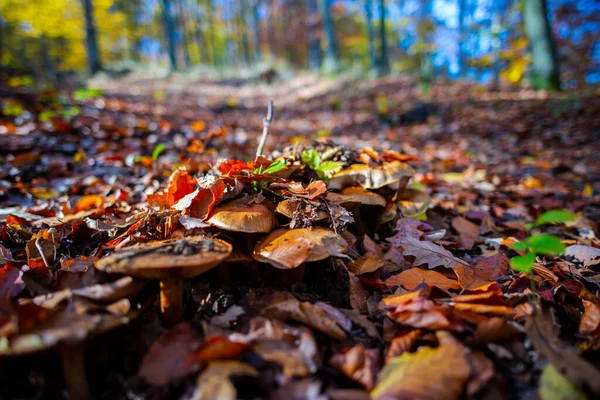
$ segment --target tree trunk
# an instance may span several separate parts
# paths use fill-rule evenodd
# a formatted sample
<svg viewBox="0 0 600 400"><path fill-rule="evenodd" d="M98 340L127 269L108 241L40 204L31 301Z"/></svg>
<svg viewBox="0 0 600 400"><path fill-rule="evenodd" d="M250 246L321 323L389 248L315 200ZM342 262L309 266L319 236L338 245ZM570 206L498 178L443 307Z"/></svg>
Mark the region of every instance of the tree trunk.
<svg viewBox="0 0 600 400"><path fill-rule="evenodd" d="M276 45L275 22L275 9L274 0L270 0L269 7L269 16L267 20L267 33L269 45L269 49L273 57L277 54Z"/></svg>
<svg viewBox="0 0 600 400"><path fill-rule="evenodd" d="M177 62L176 51L176 44L175 29L173 20L172 7L171 0L162 0L163 10L163 20L165 35L167 39L167 48L170 62L171 70L178 70Z"/></svg>
<svg viewBox="0 0 600 400"><path fill-rule="evenodd" d="M212 0L208 0L208 17L210 37L210 41L212 53L212 58L213 66L217 66L219 64L219 60L217 52L216 45L214 26L214 6Z"/></svg>
<svg viewBox="0 0 600 400"><path fill-rule="evenodd" d="M317 0L308 0L308 23L309 39L308 46L309 66L311 70L316 70L320 69L322 56L321 51L321 36L319 31L320 19L318 13L318 7Z"/></svg>
<svg viewBox="0 0 600 400"><path fill-rule="evenodd" d="M255 56L256 63L262 59L261 42L261 38L260 19L259 10L260 0L254 0L252 6L252 28L254 36Z"/></svg>
<svg viewBox="0 0 600 400"><path fill-rule="evenodd" d="M467 10L466 0L459 0L458 11L459 38L458 54L459 74L461 78L466 78L466 61L465 50L464 46L466 41L465 28L465 18Z"/></svg>
<svg viewBox="0 0 600 400"><path fill-rule="evenodd" d="M239 26L241 37L241 42L244 60L245 64L248 65L250 64L250 47L248 35L248 30L246 21L248 16L247 1L242 1L239 7Z"/></svg>
<svg viewBox="0 0 600 400"><path fill-rule="evenodd" d="M379 75L387 75L390 71L389 58L388 54L387 37L387 31L385 21L386 11L385 0L379 0L378 4L378 8L380 19L379 33L380 45L380 52L378 62L378 66L377 71Z"/></svg>
<svg viewBox="0 0 600 400"><path fill-rule="evenodd" d="M93 75L101 70L101 65L97 41L95 24L94 24L92 0L82 0L84 11L86 30L86 47L88 59L88 67L91 74Z"/></svg>
<svg viewBox="0 0 600 400"><path fill-rule="evenodd" d="M324 63L325 69L329 72L338 72L341 68L338 55L337 42L335 36L335 28L332 20L331 11L331 0L321 0L320 4L321 6L321 12L323 19L325 34L327 41L327 48Z"/></svg>
<svg viewBox="0 0 600 400"><path fill-rule="evenodd" d="M177 24L179 25L180 41L179 40L181 50L183 57L184 66L187 68L191 66L191 62L188 45L188 38L186 26L186 19L184 15L184 9L183 5L182 0L175 0L176 4Z"/></svg>
<svg viewBox="0 0 600 400"><path fill-rule="evenodd" d="M368 42L368 51L369 57L370 67L373 71L377 66L377 62L375 48L375 34L373 20L372 4L372 0L365 0L364 5L365 14L366 18L366 22Z"/></svg>
<svg viewBox="0 0 600 400"><path fill-rule="evenodd" d="M547 14L547 5L546 0L525 0L523 16L527 38L528 38L532 55L531 78L531 83L534 88L539 89L560 90L560 76L555 44Z"/></svg>

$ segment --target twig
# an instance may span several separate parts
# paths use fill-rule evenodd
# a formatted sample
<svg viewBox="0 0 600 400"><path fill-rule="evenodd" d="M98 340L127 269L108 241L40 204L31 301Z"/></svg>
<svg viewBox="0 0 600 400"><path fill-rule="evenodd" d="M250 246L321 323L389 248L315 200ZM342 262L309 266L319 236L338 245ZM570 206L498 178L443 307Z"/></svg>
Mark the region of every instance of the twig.
<svg viewBox="0 0 600 400"><path fill-rule="evenodd" d="M268 106L267 117L263 119L263 129L262 133L257 150L256 155L257 160L262 154L266 141L269 131L270 126L273 119L273 101L269 99Z"/></svg>

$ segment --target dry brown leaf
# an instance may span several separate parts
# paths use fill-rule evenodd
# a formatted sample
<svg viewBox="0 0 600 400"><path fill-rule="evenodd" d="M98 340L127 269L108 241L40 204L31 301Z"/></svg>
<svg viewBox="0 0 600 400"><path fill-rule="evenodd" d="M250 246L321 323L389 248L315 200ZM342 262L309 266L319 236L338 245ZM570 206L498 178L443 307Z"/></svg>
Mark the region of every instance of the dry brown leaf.
<svg viewBox="0 0 600 400"><path fill-rule="evenodd" d="M402 272L389 278L385 282L387 286L401 286L408 290L412 290L422 284L434 285L447 290L453 289L456 290L460 289L459 283L438 272L429 270L425 270L415 267Z"/></svg>
<svg viewBox="0 0 600 400"><path fill-rule="evenodd" d="M430 269L434 268L438 266L443 266L447 268L452 268L460 265L469 267L469 264L462 260L452 255L452 253L440 246L428 241L421 241L410 235L406 235L397 242L403 249L403 255L416 257L412 265L418 266L427 264Z"/></svg>
<svg viewBox="0 0 600 400"><path fill-rule="evenodd" d="M452 226L458 233L461 244L465 249L470 250L473 246L479 237L480 231L480 227L463 217L459 216L452 221Z"/></svg>
<svg viewBox="0 0 600 400"><path fill-rule="evenodd" d="M230 377L235 375L258 376L258 371L248 364L237 361L215 361L210 363L207 367L199 376L196 383L196 388L191 397L192 400L210 400L214 399L225 400L234 400L238 398L236 388L230 381Z"/></svg>
<svg viewBox="0 0 600 400"><path fill-rule="evenodd" d="M185 377L197 370L197 366L188 362L188 357L193 351L202 341L201 335L187 323L183 323L176 326L168 332L159 337L152 345L149 351L142 360L138 373L138 375L153 385L163 385L175 380Z"/></svg>
<svg viewBox="0 0 600 400"><path fill-rule="evenodd" d="M459 284L466 290L474 290L495 281L507 271L509 267L509 261L504 253L498 253L496 255L480 259L478 263L473 267L457 266L453 268L454 271L458 277Z"/></svg>
<svg viewBox="0 0 600 400"><path fill-rule="evenodd" d="M600 263L600 249L594 247L582 245L570 245L565 250L565 255L570 256L583 263L583 267L589 267Z"/></svg>
<svg viewBox="0 0 600 400"><path fill-rule="evenodd" d="M365 257L367 258L362 259L358 259L352 262L348 263L347 268L356 275L361 275L372 272L376 271L380 268L385 265L385 262L379 259L374 258L369 256Z"/></svg>
<svg viewBox="0 0 600 400"><path fill-rule="evenodd" d="M600 307L596 304L590 301L584 299L583 303L585 310L580 321L579 328L579 334L586 336L598 337L600 334Z"/></svg>
<svg viewBox="0 0 600 400"><path fill-rule="evenodd" d="M371 393L372 399L421 400L459 400L471 372L471 366L465 354L465 348L457 343L445 343L436 348L422 347L414 353L405 353L401 356L390 359L387 365L380 371L377 384Z"/></svg>
<svg viewBox="0 0 600 400"><path fill-rule="evenodd" d="M397 357L403 354L404 352L409 351L413 348L422 333L421 329L415 329L408 332L399 335L393 338L390 343L388 347L386 355L385 354L386 363L390 361L393 357Z"/></svg>
<svg viewBox="0 0 600 400"><path fill-rule="evenodd" d="M378 368L378 360L379 358L377 349L366 349L361 343L341 353L335 354L330 358L329 363L333 367L364 387L368 390L372 389L375 383L376 375Z"/></svg>

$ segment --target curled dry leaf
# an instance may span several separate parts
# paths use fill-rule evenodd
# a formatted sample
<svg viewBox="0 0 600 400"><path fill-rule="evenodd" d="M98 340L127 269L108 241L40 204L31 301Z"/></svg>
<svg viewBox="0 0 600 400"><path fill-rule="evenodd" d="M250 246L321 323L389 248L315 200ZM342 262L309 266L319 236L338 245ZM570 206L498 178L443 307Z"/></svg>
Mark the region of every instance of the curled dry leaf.
<svg viewBox="0 0 600 400"><path fill-rule="evenodd" d="M379 358L377 349L366 349L361 343L351 348L346 350L342 353L335 354L329 359L329 364L350 378L364 387L368 390L372 389L375 383L376 375L378 368L378 360Z"/></svg>
<svg viewBox="0 0 600 400"><path fill-rule="evenodd" d="M586 336L596 337L600 336L600 306L590 301L584 299L582 300L585 310L581 318L579 326L579 334Z"/></svg>
<svg viewBox="0 0 600 400"><path fill-rule="evenodd" d="M331 256L338 256L344 253L346 249L345 241L341 237L331 230L320 228L300 228L290 230L284 229L280 229L273 232L257 244L252 255L254 259L261 262L268 263L278 268L294 268L298 266L303 262L310 262L319 261ZM303 261L302 258L308 250L309 253ZM301 257L295 260L295 256ZM279 249L280 245L284 248Z"/></svg>
<svg viewBox="0 0 600 400"><path fill-rule="evenodd" d="M178 169L172 173L167 184L166 199L166 204L169 208L173 206L185 196L193 192L194 192L196 183L195 179L191 177L187 171L182 169Z"/></svg>
<svg viewBox="0 0 600 400"><path fill-rule="evenodd" d="M385 354L386 363L388 363L392 358L397 357L408 351L412 349L421 335L422 335L422 331L419 329L415 329L407 332L403 332L394 337L391 341L388 348L386 355Z"/></svg>
<svg viewBox="0 0 600 400"><path fill-rule="evenodd" d="M305 324L336 339L345 339L347 335L337 323L333 321L321 307L308 302L301 302L288 293L282 292L277 292L268 297L268 301L262 300L258 309L256 310L265 316L283 320L294 320Z"/></svg>

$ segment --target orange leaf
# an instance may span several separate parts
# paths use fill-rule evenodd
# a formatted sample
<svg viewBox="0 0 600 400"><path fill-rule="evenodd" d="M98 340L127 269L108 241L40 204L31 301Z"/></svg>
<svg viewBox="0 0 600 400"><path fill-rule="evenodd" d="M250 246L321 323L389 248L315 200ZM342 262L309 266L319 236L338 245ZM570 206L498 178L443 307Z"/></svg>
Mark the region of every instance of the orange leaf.
<svg viewBox="0 0 600 400"><path fill-rule="evenodd" d="M73 211L76 212L93 210L101 207L105 204L103 200L99 195L87 195L79 199L76 204Z"/></svg>
<svg viewBox="0 0 600 400"><path fill-rule="evenodd" d="M473 290L485 285L486 285L502 276L509 266L509 261L504 253L499 253L494 256L483 258L472 268L468 268L464 266L455 266L453 269L458 277L458 281L464 290Z"/></svg>
<svg viewBox="0 0 600 400"><path fill-rule="evenodd" d="M167 188L166 204L170 207L177 203L181 199L185 196L195 191L195 187L196 181L189 174L186 170L179 169L173 172L168 181Z"/></svg>

